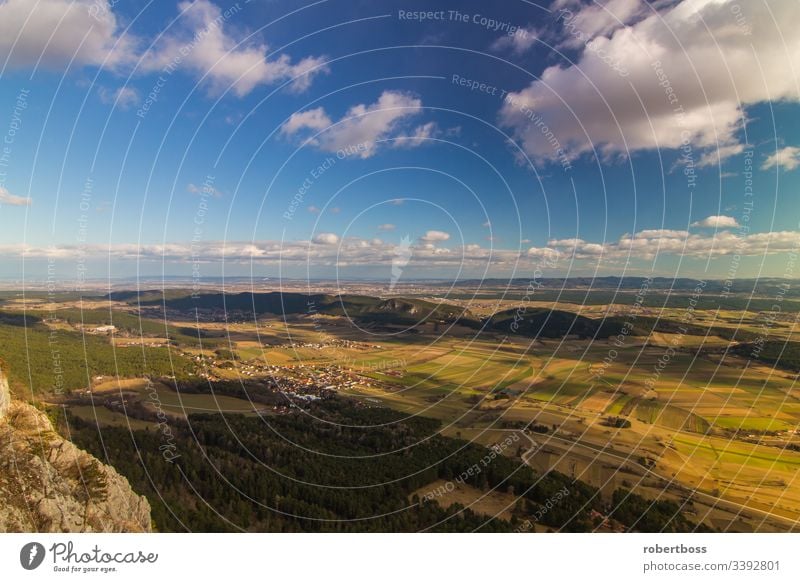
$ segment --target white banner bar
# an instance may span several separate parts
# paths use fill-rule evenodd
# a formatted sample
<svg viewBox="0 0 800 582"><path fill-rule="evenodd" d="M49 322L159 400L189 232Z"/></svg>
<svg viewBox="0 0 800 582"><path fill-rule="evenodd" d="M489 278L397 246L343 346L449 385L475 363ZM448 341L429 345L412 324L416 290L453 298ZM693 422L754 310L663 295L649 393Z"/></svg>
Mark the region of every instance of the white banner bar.
<svg viewBox="0 0 800 582"><path fill-rule="evenodd" d="M194 576L204 580L268 579L321 580L328 582L406 582L418 580L457 580L461 582L529 579L576 580L742 580L775 581L800 579L797 554L798 536L792 534L372 534L0 534L0 557L4 580L47 580L82 579L123 581L162 580L187 580Z"/></svg>

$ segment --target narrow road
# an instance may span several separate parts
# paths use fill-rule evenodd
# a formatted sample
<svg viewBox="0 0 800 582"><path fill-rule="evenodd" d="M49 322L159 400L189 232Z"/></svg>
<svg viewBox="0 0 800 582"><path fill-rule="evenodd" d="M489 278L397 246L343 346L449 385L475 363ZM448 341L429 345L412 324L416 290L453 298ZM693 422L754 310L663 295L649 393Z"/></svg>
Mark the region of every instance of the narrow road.
<svg viewBox="0 0 800 582"><path fill-rule="evenodd" d="M741 512L746 515L756 514L789 525L791 530L800 529L800 520L796 520L732 501L720 498L704 492L688 488L677 482L667 478L648 468L637 463L631 458L591 445L548 434L545 440L550 441L554 440L571 447L580 447L627 465L633 464L635 469L666 483L671 487L697 498L712 502L712 506L723 508L737 513ZM520 429L493 429L500 432L519 432L532 443L532 449L526 453L522 455L523 462L530 465L530 456L536 452L533 448L540 445L529 435Z"/></svg>

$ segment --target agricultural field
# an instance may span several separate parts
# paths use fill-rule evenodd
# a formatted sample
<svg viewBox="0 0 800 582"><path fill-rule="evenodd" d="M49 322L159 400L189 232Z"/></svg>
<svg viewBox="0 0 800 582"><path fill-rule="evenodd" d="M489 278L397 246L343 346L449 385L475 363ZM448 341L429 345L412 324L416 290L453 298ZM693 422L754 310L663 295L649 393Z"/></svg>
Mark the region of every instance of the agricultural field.
<svg viewBox="0 0 800 582"><path fill-rule="evenodd" d="M191 422L195 414L273 418L334 395L368 409L388 407L408 419L427 418L440 422L440 434L490 447L510 431L523 435L524 447L503 454L519 457L540 473L554 470L591 485L609 497L622 487L648 498L693 503L693 519L715 529L783 531L800 521L800 403L794 321L775 321L767 329L759 312L697 309L687 323L684 310L672 306L644 311L629 332L622 333L628 304L531 303L536 323L513 334L505 326L515 312L515 301L504 298L493 308L483 297L473 311L469 299L385 301L347 296L348 304L357 306L358 318L350 319L325 295L321 313L303 314L305 302L294 298L296 313L275 314L273 299L261 302L266 311L253 314L161 310L156 299L139 309L132 301L90 302L83 312L72 299L57 305L6 300L0 320L0 354L10 365L12 383L18 393L27 385L46 403L66 406L74 417L102 429L153 430L162 414L175 423ZM496 512L509 520L507 492L487 494L464 484L442 507L460 504L484 516ZM63 358L62 391L54 390L53 337ZM450 300L448 309L431 307Z"/></svg>
<svg viewBox="0 0 800 582"><path fill-rule="evenodd" d="M97 425L102 428L111 427L116 427L127 428L133 431L138 430L154 430L157 424L140 420L126 415L122 413L112 411L102 406L82 405L69 407L70 413L77 417Z"/></svg>

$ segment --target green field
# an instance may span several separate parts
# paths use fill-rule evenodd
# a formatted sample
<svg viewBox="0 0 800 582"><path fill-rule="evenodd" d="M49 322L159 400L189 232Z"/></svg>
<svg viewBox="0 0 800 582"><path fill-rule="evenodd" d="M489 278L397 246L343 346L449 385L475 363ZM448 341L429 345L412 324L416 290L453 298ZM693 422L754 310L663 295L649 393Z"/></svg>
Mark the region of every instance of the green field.
<svg viewBox="0 0 800 582"><path fill-rule="evenodd" d="M139 318L127 310L109 317L99 309L85 311L93 325L113 322L122 332L114 341L146 337L170 339L165 347L113 347L110 337L80 333L75 311L63 310L60 327L11 313L0 318L0 355L15 362L8 367L16 392L32 386L34 393L52 392L55 375L52 359L56 352L67 365L59 372L66 391L90 387L95 376L104 376L93 397L114 398L114 390L101 387L116 379L152 378L155 394L142 385L118 383L116 390L139 407L137 416L144 419L162 410L176 422L193 415L217 413L251 417L269 412L271 419L286 414L266 391L262 395L270 405L249 403L237 388L243 379L264 391L261 379L276 374L309 386L335 384L338 372L349 378L336 393L368 411L388 407L408 417L428 417L442 422L442 433L456 437L463 431L481 445L492 445L499 430L519 430L529 424L544 436L549 456L537 470L576 471L595 486L603 487L606 480L646 466L666 479L734 503L774 509L783 515L800 517L800 488L793 483L800 460L800 437L793 432L800 424L800 397L793 368L796 351L788 324L780 329L790 343L768 342L762 352L753 352L752 336L728 333L722 325L736 325L735 312L704 312L696 317L688 334L677 320L643 318L637 331L619 341L582 334L537 339L499 329L482 332L461 323L444 335L441 323L420 324L414 333L399 333L397 322L367 336L347 319L334 313L312 318L295 313L287 323L282 317L260 316L256 323L239 316L236 323L207 320L196 329L193 324ZM85 406L85 393L71 399L73 416L104 427L126 429L129 420L108 408ZM602 311L596 310L579 320L585 329L594 329ZM185 388L179 393L161 382L174 373ZM749 334L758 329L758 320L747 316ZM146 429L148 422L131 419L131 428ZM613 424L607 417L621 417L628 422ZM393 305L382 300L369 307ZM229 351L213 352L215 343ZM196 338L204 338L201 352ZM204 364L194 363L202 353Z"/></svg>
<svg viewBox="0 0 800 582"><path fill-rule="evenodd" d="M155 386L159 401L164 410L168 413L186 416L193 414L219 413L226 414L254 414L263 407L246 400L223 395L179 393L161 384L156 384ZM149 393L145 391L142 397L143 401L154 407L154 399L150 398Z"/></svg>
<svg viewBox="0 0 800 582"><path fill-rule="evenodd" d="M130 428L130 430L149 430L157 426L153 423L129 417L124 414L112 411L102 406L96 406L86 405L84 406L73 406L69 407L70 413L85 420L96 424L101 427L115 427Z"/></svg>

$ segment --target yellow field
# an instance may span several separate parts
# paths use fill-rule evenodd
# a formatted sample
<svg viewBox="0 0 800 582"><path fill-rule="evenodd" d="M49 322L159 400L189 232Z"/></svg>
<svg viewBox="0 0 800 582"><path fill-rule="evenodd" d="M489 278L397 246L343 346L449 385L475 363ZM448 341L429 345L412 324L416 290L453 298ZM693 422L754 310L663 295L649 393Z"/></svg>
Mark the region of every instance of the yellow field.
<svg viewBox="0 0 800 582"><path fill-rule="evenodd" d="M557 468L601 487L623 483L650 495L657 492L679 500L694 491L707 496L704 519L719 528L785 529L787 520L800 520L800 482L795 481L800 465L800 453L783 447L800 441L786 430L800 426L800 400L794 376L762 365L748 366L734 356L721 361L678 351L653 383L654 392L645 385L665 348L673 339L663 335L654 342L632 342L620 349L612 362L597 373L612 346L606 342L548 340L531 346L519 342L500 344L490 339L468 342L455 338L440 338L429 348L418 350L390 344L360 361L373 365L401 358L407 362L403 377L372 372L365 375L382 382L353 392L354 398L368 398L408 414L420 414L442 420L445 433L488 442L492 431L516 422L556 426L556 432L540 437L548 446L530 460L544 468ZM601 422L605 416L626 416L633 425L627 430L610 429ZM618 471L622 467L635 472L640 458L652 458L653 466L637 478ZM596 452L610 445L617 456L604 457ZM576 450L583 450L582 460L576 461ZM785 431L775 436L763 431ZM697 346L693 340L681 348Z"/></svg>
<svg viewBox="0 0 800 582"><path fill-rule="evenodd" d="M445 480L437 480L414 492L411 497L415 495L421 498L440 487L448 486L449 491L444 495L434 499L443 507L448 508L454 504L458 504L488 518L498 517L510 521L512 516L511 511L519 498L511 494L492 490L485 492L466 484L451 482L451 486Z"/></svg>
<svg viewBox="0 0 800 582"><path fill-rule="evenodd" d="M489 334L475 338L474 330L456 327L444 336L431 325L420 326L418 334L370 336L334 318L286 322L276 318L252 323L200 325L208 335L225 339L238 358L236 365L213 370L219 378L242 379L241 366L285 366L288 370L321 368L334 364L364 380L359 385L340 392L349 397L384 405L409 415L422 415L442 420L442 433L490 445L503 432L534 423L548 428L548 434L531 434L536 444L527 459L538 471L557 470L586 481L606 492L624 486L650 497L664 496L677 501L694 500L694 519L724 530L785 530L787 526L800 527L800 459L800 436L793 433L800 425L800 397L796 375L723 353L729 342L720 338L656 333L648 337L629 337L621 346L605 340L538 340ZM259 406L242 399L205 394L181 394L157 384L157 404L168 414L177 416L205 412L255 414ZM504 493L487 496L464 486L449 502L460 502L485 515L506 511ZM94 381L94 393L136 392L144 403L149 401L144 381L103 378ZM742 313L700 313L694 323L736 326ZM96 420L110 426L122 426L123 416L101 409ZM585 315L600 316L608 311L604 306L571 306ZM629 428L611 428L606 417L622 417L631 423ZM776 327L776 337L789 336L795 328L789 324ZM80 417L94 417L94 411L75 407ZM186 353L200 355L199 348L185 348ZM698 347L713 348L697 356ZM664 354L675 347L662 367ZM155 401L146 405L155 411Z"/></svg>

